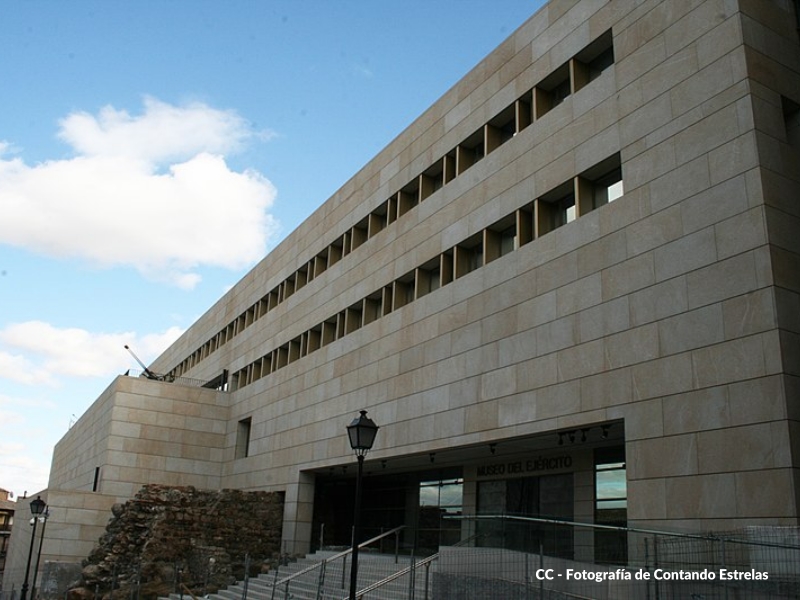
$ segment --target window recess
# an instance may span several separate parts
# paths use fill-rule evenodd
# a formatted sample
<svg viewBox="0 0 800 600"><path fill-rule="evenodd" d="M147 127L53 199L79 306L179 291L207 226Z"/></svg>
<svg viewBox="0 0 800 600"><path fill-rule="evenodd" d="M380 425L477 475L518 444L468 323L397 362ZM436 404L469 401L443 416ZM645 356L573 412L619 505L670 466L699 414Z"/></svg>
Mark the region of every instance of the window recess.
<svg viewBox="0 0 800 600"><path fill-rule="evenodd" d="M298 291L304 287L309 282L308 276L308 272L307 265L305 265L296 272L295 277L295 291Z"/></svg>
<svg viewBox="0 0 800 600"><path fill-rule="evenodd" d="M299 336L295 338L288 343L288 362L290 363L295 361L299 359L301 354L301 337Z"/></svg>
<svg viewBox="0 0 800 600"><path fill-rule="evenodd" d="M325 346L336 340L337 328L337 318L335 316L325 321L321 325L321 345Z"/></svg>
<svg viewBox="0 0 800 600"><path fill-rule="evenodd" d="M608 30L580 52L570 62L570 71L572 83L573 94L598 77L608 68L614 64L613 40L612 31Z"/></svg>
<svg viewBox="0 0 800 600"><path fill-rule="evenodd" d="M505 109L486 124L484 128L485 134L485 148L487 154L494 151L500 146L514 137L517 131L515 106L511 105Z"/></svg>
<svg viewBox="0 0 800 600"><path fill-rule="evenodd" d="M535 234L537 238L558 228L570 222L576 218L575 194L572 181L568 181L535 201Z"/></svg>
<svg viewBox="0 0 800 600"><path fill-rule="evenodd" d="M351 229L351 250L354 250L363 244L368 238L368 217L363 219Z"/></svg>
<svg viewBox="0 0 800 600"><path fill-rule="evenodd" d="M338 313L336 320L336 339L340 339L345 335L346 319L346 310Z"/></svg>
<svg viewBox="0 0 800 600"><path fill-rule="evenodd" d="M364 298L362 311L363 321L363 325L366 325L376 320L382 316L382 295L380 290Z"/></svg>
<svg viewBox="0 0 800 600"><path fill-rule="evenodd" d="M511 252L517 247L517 228L515 214L511 214L487 228L484 232L484 238L483 242L485 261L486 264Z"/></svg>
<svg viewBox="0 0 800 600"><path fill-rule="evenodd" d="M268 296L264 296L259 300L258 305L258 314L257 318L261 318L266 315L269 309L268 300ZM215 339L213 344L214 348L212 349L216 350L217 340Z"/></svg>
<svg viewBox="0 0 800 600"><path fill-rule="evenodd" d="M588 212L611 202L623 195L624 190L619 152L577 176L575 189L580 198L579 203L581 209L578 216L584 215Z"/></svg>
<svg viewBox="0 0 800 600"><path fill-rule="evenodd" d="M427 262L416 270L416 282L415 299L420 298L441 287L441 281L440 262L438 257Z"/></svg>
<svg viewBox="0 0 800 600"><path fill-rule="evenodd" d="M287 343L276 349L276 354L275 358L276 370L284 367L288 364L289 360L289 344Z"/></svg>
<svg viewBox="0 0 800 600"><path fill-rule="evenodd" d="M353 305L345 310L345 325L344 334L346 335L351 333L362 327L363 323L363 306L361 302Z"/></svg>
<svg viewBox="0 0 800 600"><path fill-rule="evenodd" d="M485 153L484 132L484 128L480 128L456 147L456 174L459 175L483 158Z"/></svg>
<svg viewBox="0 0 800 600"><path fill-rule="evenodd" d="M483 233L481 232L472 236L454 248L454 254L455 262L454 269L455 277L459 278L480 267L483 266Z"/></svg>
<svg viewBox="0 0 800 600"><path fill-rule="evenodd" d="M415 292L416 270L415 270L408 273L394 282L393 299L393 311L413 301Z"/></svg>
<svg viewBox="0 0 800 600"><path fill-rule="evenodd" d="M443 286L451 283L454 279L454 253L453 249L450 249L441 254L439 258L440 262L440 271L441 285Z"/></svg>
<svg viewBox="0 0 800 600"><path fill-rule="evenodd" d="M235 452L235 458L238 459L249 457L249 450L252 422L252 416L238 421L237 430Z"/></svg>
<svg viewBox="0 0 800 600"><path fill-rule="evenodd" d="M781 96L782 110L787 141L789 145L796 149L800 149L800 105L787 97Z"/></svg>
<svg viewBox="0 0 800 600"><path fill-rule="evenodd" d="M381 206L369 215L368 226L368 237L371 238L386 227L387 223L387 204L385 201Z"/></svg>
<svg viewBox="0 0 800 600"><path fill-rule="evenodd" d="M444 184L448 183L456 177L456 151L452 150L443 157L443 180Z"/></svg>
<svg viewBox="0 0 800 600"><path fill-rule="evenodd" d="M516 121L516 132L518 133L530 125L533 121L533 91L530 90L516 101L514 106Z"/></svg>
<svg viewBox="0 0 800 600"><path fill-rule="evenodd" d="M322 326L321 324L309 330L306 343L305 350L307 354L315 351L321 348Z"/></svg>
<svg viewBox="0 0 800 600"><path fill-rule="evenodd" d="M329 246L328 251L328 268L329 268L341 260L344 254L343 250L344 242L345 241L344 236L340 236Z"/></svg>
<svg viewBox="0 0 800 600"><path fill-rule="evenodd" d="M431 195L443 187L445 183L445 177L444 168L445 158L443 157L437 161L422 173L419 177L420 201L424 200Z"/></svg>
<svg viewBox="0 0 800 600"><path fill-rule="evenodd" d="M533 241L535 232L534 221L534 207L532 203L531 205L518 209L515 213L517 233L517 248L530 242Z"/></svg>
<svg viewBox="0 0 800 600"><path fill-rule="evenodd" d="M398 213L398 218L413 209L419 202L419 179L415 179L398 192L397 197Z"/></svg>
<svg viewBox="0 0 800 600"><path fill-rule="evenodd" d="M387 207L387 225L392 223L397 220L398 214L398 194L394 194L386 201Z"/></svg>
<svg viewBox="0 0 800 600"><path fill-rule="evenodd" d="M538 119L563 102L571 93L571 84L570 67L569 63L565 63L533 88L534 112L535 118Z"/></svg>
<svg viewBox="0 0 800 600"><path fill-rule="evenodd" d="M393 293L394 289L392 285L383 287L381 292L382 298L382 315L384 316L390 313L393 309Z"/></svg>

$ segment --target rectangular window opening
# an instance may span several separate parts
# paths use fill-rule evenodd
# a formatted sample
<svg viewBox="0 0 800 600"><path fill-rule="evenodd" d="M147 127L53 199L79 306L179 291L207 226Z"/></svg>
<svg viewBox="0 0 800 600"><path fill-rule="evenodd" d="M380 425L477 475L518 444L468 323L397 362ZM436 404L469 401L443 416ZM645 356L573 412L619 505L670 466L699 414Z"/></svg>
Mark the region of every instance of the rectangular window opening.
<svg viewBox="0 0 800 600"><path fill-rule="evenodd" d="M587 84L597 78L607 69L614 64L615 60L613 46L613 38L612 31L608 30L596 39L579 53L575 58L585 65L587 78L586 81Z"/></svg>
<svg viewBox="0 0 800 600"><path fill-rule="evenodd" d="M800 149L800 105L788 98L783 97L781 98L787 141L794 149Z"/></svg>
<svg viewBox="0 0 800 600"><path fill-rule="evenodd" d="M534 89L534 108L535 118L540 118L545 114L563 102L571 93L570 64L566 62L538 84Z"/></svg>
<svg viewBox="0 0 800 600"><path fill-rule="evenodd" d="M249 449L251 433L252 417L249 417L238 421L235 451L235 458L238 459L249 457Z"/></svg>
<svg viewBox="0 0 800 600"><path fill-rule="evenodd" d="M470 135L470 136L456 147L456 173L460 175L462 173L484 157L485 146L484 141L484 127Z"/></svg>
<svg viewBox="0 0 800 600"><path fill-rule="evenodd" d="M502 111L487 124L485 134L486 154L490 153L514 137L517 131L515 105L512 104Z"/></svg>
<svg viewBox="0 0 800 600"><path fill-rule="evenodd" d="M601 448L596 449L594 458L595 468L595 523L620 527L627 527L627 478L624 445L619 447ZM613 564L627 564L627 538L625 532L610 529L595 531L595 558L598 563Z"/></svg>
<svg viewBox="0 0 800 600"><path fill-rule="evenodd" d="M579 203L580 211L578 216L582 216L586 213L618 199L624 194L623 178L619 153L616 153L581 174L577 179L576 189L579 196Z"/></svg>

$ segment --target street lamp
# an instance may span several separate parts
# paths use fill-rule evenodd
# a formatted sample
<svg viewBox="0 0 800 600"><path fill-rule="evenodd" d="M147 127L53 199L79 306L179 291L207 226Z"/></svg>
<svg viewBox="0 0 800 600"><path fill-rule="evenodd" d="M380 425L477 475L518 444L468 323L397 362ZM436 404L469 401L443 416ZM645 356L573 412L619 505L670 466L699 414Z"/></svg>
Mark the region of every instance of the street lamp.
<svg viewBox="0 0 800 600"><path fill-rule="evenodd" d="M358 559L359 531L359 526L361 491L361 485L364 457L372 447L379 427L372 420L368 418L366 410L361 410L359 417L353 420L347 428L350 444L356 455L358 462L354 508L351 573L350 582L350 600L356 600Z"/></svg>
<svg viewBox="0 0 800 600"><path fill-rule="evenodd" d="M49 518L49 508L47 507L39 518L43 523L40 535L36 563L34 571L32 584L31 586L33 595L35 598L36 591L37 575L38 575L41 556L44 537L48 518Z"/></svg>
<svg viewBox="0 0 800 600"><path fill-rule="evenodd" d="M30 567L34 546L36 528L40 513L41 515L46 507L46 503L39 496L37 498L30 502L30 507L33 518L33 531L32 531L30 547L26 566L24 582L21 591L20 600L26 600L28 588L29 587L28 580Z"/></svg>

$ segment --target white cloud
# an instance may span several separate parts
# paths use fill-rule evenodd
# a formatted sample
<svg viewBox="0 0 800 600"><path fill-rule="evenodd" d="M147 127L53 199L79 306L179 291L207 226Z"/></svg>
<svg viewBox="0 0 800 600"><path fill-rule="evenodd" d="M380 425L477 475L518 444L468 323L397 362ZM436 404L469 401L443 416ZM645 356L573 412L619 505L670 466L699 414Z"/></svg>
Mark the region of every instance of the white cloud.
<svg viewBox="0 0 800 600"><path fill-rule="evenodd" d="M14 382L26 384L44 384L52 386L58 385L59 379L65 377L107 377L124 372L131 367L131 358L124 348L126 344L131 345L145 362L151 360L178 338L183 330L173 327L162 333L139 336L133 333L98 334L77 328L58 328L40 321L28 322L12 324L0 331L0 376ZM12 353L21 351L27 358Z"/></svg>
<svg viewBox="0 0 800 600"><path fill-rule="evenodd" d="M0 204L4 217L0 222L0 242L59 258L74 257L102 267L131 266L150 279L165 281L184 288L192 288L200 279L197 269L206 265L238 270L260 259L278 226L269 212L276 195L275 187L256 171L232 172L223 155L238 150L249 138L260 135L250 130L245 120L230 111L221 111L199 103L177 107L146 97L142 116L133 116L106 106L97 116L76 112L62 120L59 137L71 145L77 156L29 166L20 157L2 158L12 146L7 142L0 142Z"/></svg>
<svg viewBox="0 0 800 600"><path fill-rule="evenodd" d="M202 103L194 103L179 107L168 104L151 97L144 97L144 116L132 117L128 112L108 106L101 109L97 117L84 112L71 114L60 122L61 129L58 135L81 155L102 157L121 156L157 163L186 159L201 153L225 154L239 150L247 139L255 135L245 120L232 111L225 111L213 109Z"/></svg>
<svg viewBox="0 0 800 600"><path fill-rule="evenodd" d="M0 348L0 379L31 385L41 384L51 386L55 384L53 378L48 374L46 370L39 368L32 363L24 356L5 351Z"/></svg>

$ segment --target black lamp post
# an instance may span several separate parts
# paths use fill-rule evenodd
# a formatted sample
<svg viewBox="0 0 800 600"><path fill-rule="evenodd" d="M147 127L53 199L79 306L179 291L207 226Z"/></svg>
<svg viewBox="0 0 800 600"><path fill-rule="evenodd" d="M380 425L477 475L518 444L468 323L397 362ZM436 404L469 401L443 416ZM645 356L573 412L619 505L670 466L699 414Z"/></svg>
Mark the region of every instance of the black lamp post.
<svg viewBox="0 0 800 600"><path fill-rule="evenodd" d="M353 527L352 558L350 585L350 600L356 600L358 559L359 531L360 504L361 496L361 485L364 457L372 447L379 427L373 421L367 417L367 410L361 410L359 417L353 420L347 428L350 444L358 459L358 469L356 481Z"/></svg>
<svg viewBox="0 0 800 600"><path fill-rule="evenodd" d="M30 507L33 518L33 531L32 531L30 547L26 566L24 582L21 591L20 600L27 600L27 593L29 585L28 580L30 567L33 551L37 524L39 516L43 512L46 507L46 503L39 496L37 498L30 502Z"/></svg>
<svg viewBox="0 0 800 600"><path fill-rule="evenodd" d="M32 593L32 597L35 597L36 591L37 576L39 569L41 556L44 537L48 518L49 518L49 508L46 508L40 517L43 524L41 530L37 554L36 564L33 575L33 579L31 587Z"/></svg>

